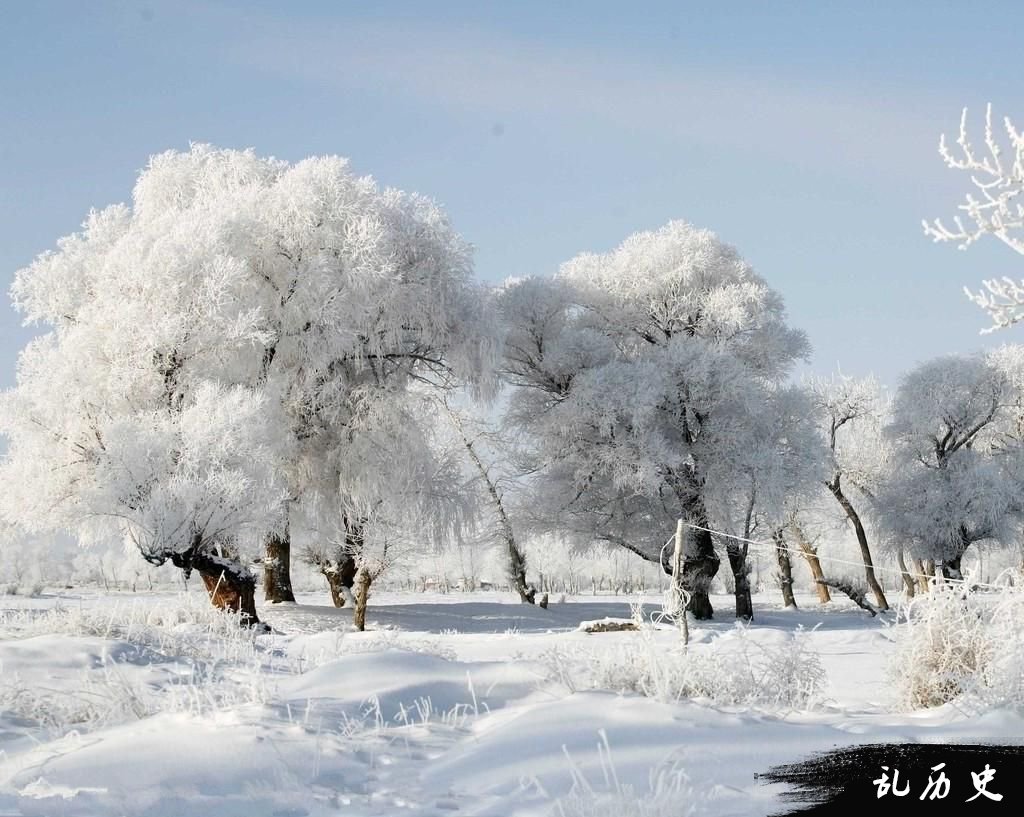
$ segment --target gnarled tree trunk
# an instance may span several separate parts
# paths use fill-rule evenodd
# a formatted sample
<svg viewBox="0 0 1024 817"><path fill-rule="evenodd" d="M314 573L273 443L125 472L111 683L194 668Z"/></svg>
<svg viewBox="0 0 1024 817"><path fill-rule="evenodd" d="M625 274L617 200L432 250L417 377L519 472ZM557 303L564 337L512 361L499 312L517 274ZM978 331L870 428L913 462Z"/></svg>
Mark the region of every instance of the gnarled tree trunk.
<svg viewBox="0 0 1024 817"><path fill-rule="evenodd" d="M964 554L960 553L953 557L936 563L940 571L941 575L944 579L956 581L962 581L963 577L961 569L962 555Z"/></svg>
<svg viewBox="0 0 1024 817"><path fill-rule="evenodd" d="M710 601L709 587L720 566L720 560L715 551L711 533L707 530L690 527L687 531L682 578L683 587L689 595L688 611L698 620L709 620L713 618L713 608ZM706 515L701 513L696 524L701 528L707 528Z"/></svg>
<svg viewBox="0 0 1024 817"><path fill-rule="evenodd" d="M310 548L305 555L306 560L317 568L326 579L334 606L341 608L353 599L353 590L357 573L358 559L362 552L364 543L364 523L358 520L351 520L345 516L343 523L345 530L345 541L330 548Z"/></svg>
<svg viewBox="0 0 1024 817"><path fill-rule="evenodd" d="M948 580L960 581L964 580L961 568L962 558L971 544L971 538L969 533L965 526L961 526L958 536L956 551L953 556L949 558L936 563L936 567L940 570L942 577Z"/></svg>
<svg viewBox="0 0 1024 817"><path fill-rule="evenodd" d="M255 606L256 577L229 552L221 550L228 555L216 555L208 552L196 542L188 551L171 555L172 563L183 570L187 578L193 570L199 573L214 605L219 608L239 615L240 623L250 626L260 626Z"/></svg>
<svg viewBox="0 0 1024 817"><path fill-rule="evenodd" d="M348 600L352 598L352 589L354 585L357 570L356 559L352 556L339 551L335 559L321 563L320 571L327 581L334 606L340 608L345 606Z"/></svg>

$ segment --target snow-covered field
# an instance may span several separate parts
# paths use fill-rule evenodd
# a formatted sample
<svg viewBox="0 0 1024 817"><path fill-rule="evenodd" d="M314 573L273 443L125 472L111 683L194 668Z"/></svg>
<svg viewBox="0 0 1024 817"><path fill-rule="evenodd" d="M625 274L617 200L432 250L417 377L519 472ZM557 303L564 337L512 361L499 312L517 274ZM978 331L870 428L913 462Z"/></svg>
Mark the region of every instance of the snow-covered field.
<svg viewBox="0 0 1024 817"><path fill-rule="evenodd" d="M760 784L756 776L771 766L854 742L1015 742L1024 731L1022 714L1006 710L975 715L951 705L920 712L898 712L887 675L892 625L839 602L824 610L804 596L799 611L781 610L773 597L755 597L756 624L743 630L732 623L730 597L715 597L718 620L692 628L687 682L697 691L708 676L728 665L731 687L712 696L672 701L670 672L679 671L679 633L672 628L593 634L578 631L580 621L630 616L630 598L582 596L552 603L548 610L517 604L507 594L375 594L366 633L350 632L351 613L330 608L326 594L300 596L300 603L260 609L275 633L253 636L213 613L202 594L95 594L66 591L38 598L0 597L0 815L291 817L319 815L585 815L764 815L780 810L779 787ZM613 690L641 686L648 694Z"/></svg>

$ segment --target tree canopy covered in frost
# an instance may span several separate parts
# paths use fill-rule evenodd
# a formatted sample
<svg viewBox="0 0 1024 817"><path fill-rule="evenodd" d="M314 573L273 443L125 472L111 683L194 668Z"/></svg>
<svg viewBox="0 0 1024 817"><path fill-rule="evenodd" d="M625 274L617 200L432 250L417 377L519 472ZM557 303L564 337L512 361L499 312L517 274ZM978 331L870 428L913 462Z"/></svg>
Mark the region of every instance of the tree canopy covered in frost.
<svg viewBox="0 0 1024 817"><path fill-rule="evenodd" d="M973 147L967 132L967 110L962 114L956 152L949 147L944 136L940 139L940 154L949 168L968 172L975 192L966 194L964 203L959 206L965 217L955 216L952 227L947 227L940 219L923 223L926 234L936 241L955 241L963 250L986 235L992 235L1017 253L1024 255L1024 135L1007 116L1001 125L1006 137L1002 140L992 122L991 106L987 106L984 133L984 151L980 153ZM968 297L989 313L993 323L985 332L989 332L1015 324L1024 318L1024 281L1005 277L983 281L984 290L974 293L965 288Z"/></svg>
<svg viewBox="0 0 1024 817"><path fill-rule="evenodd" d="M530 278L509 282L498 300L507 326L504 371L514 390L508 414L510 425L529 434L528 461L534 477L536 513L587 539L603 539L664 563L663 545L679 517L696 526L708 526L725 493L733 492L759 456L763 425L757 421L795 362L809 351L804 334L787 326L782 300L735 251L710 232L676 220L655 231L636 233L609 254L584 253L563 265L553 280ZM711 615L705 588L719 562L708 534L696 531L687 556L686 583L695 597L694 614Z"/></svg>
<svg viewBox="0 0 1024 817"><path fill-rule="evenodd" d="M470 252L435 204L420 196L379 189L371 178L355 176L341 157L312 158L295 164L197 144L188 151L156 155L136 182L132 203L91 212L81 231L18 273L11 294L26 318L50 328L20 354L17 387L4 395L0 421L11 445L0 472L3 515L29 528L66 527L89 539L125 535L155 562L227 545L244 556L256 555L262 533L286 530L288 507L294 505L309 524L340 531L347 520L449 518L458 511L424 486L444 481L445 459L432 448L425 406L431 393L462 382L483 389L491 347L481 294L472 280Z"/></svg>
<svg viewBox="0 0 1024 817"><path fill-rule="evenodd" d="M888 601L874 571L874 563L864 522L865 505L875 496L880 481L889 467L888 454L891 446L881 433L888 407L879 385L873 378L858 379L838 374L828 379L815 377L809 385L824 439L828 447L830 472L824 484L841 509L847 522L852 528L857 539L868 585L874 595L879 608L888 609ZM851 494L850 485L857 491Z"/></svg>
<svg viewBox="0 0 1024 817"><path fill-rule="evenodd" d="M1021 446L1000 433L1015 398L1012 382L996 364L982 356L944 356L920 365L904 377L893 401L892 421L884 431L893 444L893 464L879 494L880 517L896 539L906 544L915 555L941 562L945 574L959 578L961 557L972 543L990 538L1006 542L1015 534L1021 513Z"/></svg>
<svg viewBox="0 0 1024 817"><path fill-rule="evenodd" d="M869 493L874 490L886 467L886 458L889 445L882 435L882 428L888 416L889 400L878 381L871 377L858 378L837 374L829 378L813 378L808 385L831 454L830 461L834 479L838 475L862 491Z"/></svg>

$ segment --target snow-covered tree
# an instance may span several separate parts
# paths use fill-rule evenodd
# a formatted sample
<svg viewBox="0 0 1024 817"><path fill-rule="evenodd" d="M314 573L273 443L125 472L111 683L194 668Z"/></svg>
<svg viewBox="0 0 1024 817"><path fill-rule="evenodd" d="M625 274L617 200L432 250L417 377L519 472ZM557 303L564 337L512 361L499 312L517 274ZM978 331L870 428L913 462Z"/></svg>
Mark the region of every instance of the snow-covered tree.
<svg viewBox="0 0 1024 817"><path fill-rule="evenodd" d="M18 522L67 528L92 535L128 535L152 562L171 560L188 570L218 548L246 561L270 544L267 579L286 582L289 518L343 518L357 529L368 509L393 499L397 471L429 461L412 394L462 383L482 385L488 355L482 297L472 281L469 250L433 203L419 196L378 188L371 178L355 176L341 157L313 158L293 165L247 152L199 146L154 157L135 185L132 204L91 213L82 230L18 274L11 294L27 319L52 328L20 356L18 386L5 397L2 420L11 447L0 474L5 483L3 514ZM249 587L252 583L240 561L227 574ZM376 457L384 440L395 458ZM39 499L24 504L19 493Z"/></svg>
<svg viewBox="0 0 1024 817"><path fill-rule="evenodd" d="M944 356L920 365L903 378L894 400L891 422L884 431L893 443L893 468L877 495L882 518L894 538L905 543L914 555L931 559L947 578L961 578L961 559L972 543L990 539L1009 543L1019 528L1022 505L1020 498L1020 445L1006 443L999 432L1007 406L1013 400L1012 385L1003 372L980 356Z"/></svg>
<svg viewBox="0 0 1024 817"><path fill-rule="evenodd" d="M482 539L499 542L506 561L505 571L511 585L524 603L534 604L537 590L528 582L526 557L512 520L513 511L507 494L516 474L509 467L511 456L507 450L508 442L482 417L468 409L445 401L444 408L456 436L463 446L471 475L469 487L482 495Z"/></svg>
<svg viewBox="0 0 1024 817"><path fill-rule="evenodd" d="M764 404L749 418L745 436L747 448L738 454L732 474L723 477L722 487L711 495L711 517L722 520L722 530L736 538L725 537L723 542L732 572L737 617L747 620L754 618L749 577L749 539L771 537L782 548L778 552L782 573L789 574L789 549L784 540L783 528L789 524L792 514L791 508L802 504L805 497L815 492L827 475L828 456L817 429L810 393L792 386L766 391ZM782 585L788 606L793 606L790 581L783 575Z"/></svg>
<svg viewBox="0 0 1024 817"><path fill-rule="evenodd" d="M621 545L672 570L665 545L680 517L690 524L683 576L693 615L703 619L713 615L707 587L720 565L709 528L723 521L712 516L716 492L732 492L759 425L753 421L808 346L804 335L786 325L782 300L733 249L707 231L677 220L655 231L635 234L609 254L583 254L564 264L553 280L533 278L509 282L499 301L507 327L504 373L513 390L507 421L526 435L524 456L535 492L532 505L538 518L585 542L600 540Z"/></svg>
<svg viewBox="0 0 1024 817"><path fill-rule="evenodd" d="M446 421L433 386L417 383L399 392L385 390L374 396L377 405L373 414L340 427L344 433L332 443L331 454L321 460L330 473L324 482L334 488L333 503L315 503L321 514L307 518L307 525L319 539L307 555L326 577L336 606L352 600L356 627L362 630L371 584L396 563L424 560L445 541L459 537L476 522L476 496L465 486L460 449L444 431Z"/></svg>
<svg viewBox="0 0 1024 817"><path fill-rule="evenodd" d="M977 152L968 138L967 109L963 111L955 151L948 145L944 135L940 139L939 152L949 168L968 172L976 193L968 193L959 208L965 217L955 216L951 228L938 219L923 222L925 232L936 241L956 241L960 249L965 249L986 235L992 235L1018 254L1024 254L1024 135L1007 116L1002 124L1006 140L1001 139L993 126L991 104L986 109L983 152ZM993 323L985 332L1007 327L1024 319L1024 281L1007 276L983 281L983 290L976 293L964 288L970 299L989 313Z"/></svg>
<svg viewBox="0 0 1024 817"><path fill-rule="evenodd" d="M881 432L886 410L885 400L878 382L872 378L858 379L838 374L828 379L820 378L812 379L809 385L827 445L831 454L831 473L825 481L825 487L838 504L855 533L864 567L866 581L880 609L888 609L888 602L876 576L861 505L871 498L886 468L887 443L883 439ZM860 500L849 491L851 487L859 494Z"/></svg>

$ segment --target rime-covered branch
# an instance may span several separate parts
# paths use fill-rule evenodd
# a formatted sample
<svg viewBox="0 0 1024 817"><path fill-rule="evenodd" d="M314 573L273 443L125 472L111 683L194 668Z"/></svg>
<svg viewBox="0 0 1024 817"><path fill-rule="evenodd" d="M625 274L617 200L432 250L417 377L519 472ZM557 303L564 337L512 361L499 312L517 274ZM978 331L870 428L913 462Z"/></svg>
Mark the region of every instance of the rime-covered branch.
<svg viewBox="0 0 1024 817"><path fill-rule="evenodd" d="M851 580L844 578L835 578L823 577L816 580L818 584L835 589L841 592L849 598L862 609L875 616L882 610L867 600L864 589Z"/></svg>
<svg viewBox="0 0 1024 817"><path fill-rule="evenodd" d="M955 149L950 147L944 134L940 139L939 152L948 167L969 173L974 191L966 194L964 203L958 206L963 215L954 216L950 227L940 219L922 221L925 233L937 242L957 242L959 249L965 249L986 235L992 235L1018 254L1024 254L1024 136L1007 116L1002 123L1006 145L1002 144L993 125L991 105L986 108L983 150L976 150L968 137L967 110L963 111ZM1024 280L1003 277L984 280L982 290L974 292L965 287L966 296L990 314L994 325L983 331L990 332L1012 325L1024 318Z"/></svg>

